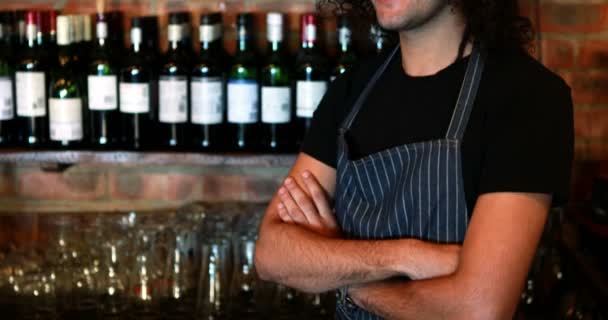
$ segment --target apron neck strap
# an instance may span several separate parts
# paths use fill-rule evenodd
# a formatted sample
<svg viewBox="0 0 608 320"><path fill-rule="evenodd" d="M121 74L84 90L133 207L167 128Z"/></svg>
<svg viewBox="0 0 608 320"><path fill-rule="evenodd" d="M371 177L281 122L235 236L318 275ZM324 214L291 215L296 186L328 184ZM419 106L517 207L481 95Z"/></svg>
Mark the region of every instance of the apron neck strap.
<svg viewBox="0 0 608 320"><path fill-rule="evenodd" d="M469 60L463 83L461 87L458 99L448 129L446 136L446 139L453 140L462 140L467 126L470 115L474 105L485 64L486 52L479 44L475 44Z"/></svg>
<svg viewBox="0 0 608 320"><path fill-rule="evenodd" d="M398 44L393 50L389 56L377 70L357 99L350 112L343 122L340 128L340 133L342 134L349 130L354 120L367 99L372 89L374 88L375 84L388 67L396 54L399 51L400 47Z"/></svg>

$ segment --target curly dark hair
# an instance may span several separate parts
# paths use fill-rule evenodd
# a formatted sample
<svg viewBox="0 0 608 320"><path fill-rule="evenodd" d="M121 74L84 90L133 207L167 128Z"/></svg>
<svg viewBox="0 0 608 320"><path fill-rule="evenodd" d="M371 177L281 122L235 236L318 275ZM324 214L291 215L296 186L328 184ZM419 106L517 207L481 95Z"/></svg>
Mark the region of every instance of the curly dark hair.
<svg viewBox="0 0 608 320"><path fill-rule="evenodd" d="M484 44L487 49L519 48L530 51L532 48L531 44L535 35L532 24L529 19L520 15L520 8L517 0L448 0L462 11L467 23L465 40L475 39ZM357 16L359 23L364 20L368 23L377 23L374 8L371 0L317 0L317 7L320 11Z"/></svg>

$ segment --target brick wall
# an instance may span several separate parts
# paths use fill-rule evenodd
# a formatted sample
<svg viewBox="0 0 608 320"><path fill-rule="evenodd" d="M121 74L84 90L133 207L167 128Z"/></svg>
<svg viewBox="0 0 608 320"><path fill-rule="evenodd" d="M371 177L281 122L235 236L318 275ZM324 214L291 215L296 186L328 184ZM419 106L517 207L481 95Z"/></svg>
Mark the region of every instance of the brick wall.
<svg viewBox="0 0 608 320"><path fill-rule="evenodd" d="M223 199L266 200L288 168L278 168L265 172L256 168L203 168L178 166L158 167L112 167L78 166L63 172L46 172L35 166L18 166L0 165L0 208L8 210L24 209L33 210L109 210L131 206L138 207L154 207L175 205L190 200L218 200ZM540 60L551 69L563 76L572 88L575 105L576 156L573 187L575 199L581 199L587 195L593 177L608 174L608 167L604 163L608 158L608 0L521 0L523 13L532 19L539 33L535 53ZM63 9L67 12L94 12L101 7L140 14L160 14L166 21L165 12L185 9L196 13L207 10L227 11L227 46L233 46L234 13L243 10L262 12L272 10L292 12L289 19L291 32L298 32L297 13L314 9L314 0L233 0L229 1L209 0L119 0L94 1L88 0L5 0L0 2L0 8L27 8L31 7ZM292 46L297 45L297 37L292 37ZM331 31L326 37L334 37ZM326 28L331 30L331 22Z"/></svg>
<svg viewBox="0 0 608 320"><path fill-rule="evenodd" d="M600 0L524 0L523 4L524 10L533 20L539 33L538 56L547 67L561 75L571 87L575 108L576 162L574 172L573 192L576 199L581 199L587 196L593 178L607 173L605 162L608 158L608 1Z"/></svg>

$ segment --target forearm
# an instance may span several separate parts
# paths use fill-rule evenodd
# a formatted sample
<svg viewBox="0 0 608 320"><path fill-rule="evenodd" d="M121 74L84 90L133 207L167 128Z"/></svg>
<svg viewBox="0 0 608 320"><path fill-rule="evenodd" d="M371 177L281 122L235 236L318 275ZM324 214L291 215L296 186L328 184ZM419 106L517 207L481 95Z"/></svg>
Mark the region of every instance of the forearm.
<svg viewBox="0 0 608 320"><path fill-rule="evenodd" d="M256 250L256 265L262 278L307 291L325 291L349 285L377 281L396 276L406 276L413 279L430 278L451 273L456 267L459 247L452 245L439 245L411 239L373 241L336 239L324 237L301 227L276 221L267 221L262 226Z"/></svg>
<svg viewBox="0 0 608 320"><path fill-rule="evenodd" d="M383 241L364 241L327 238L295 225L273 222L267 227L273 229L266 232L262 231L256 247L256 268L262 278L276 282L308 292L322 292L353 284L375 281L386 279L403 273L397 264L399 258L395 253L398 247L403 245L403 241L399 240Z"/></svg>
<svg viewBox="0 0 608 320"><path fill-rule="evenodd" d="M439 319L456 320L465 319L472 320L481 319L488 320L509 319L513 316L506 310L501 311L493 307L491 301L480 292L455 275L451 275L443 277L418 281L388 281L369 284L359 288L352 288L349 293L356 304L365 309L384 318L404 320L415 319Z"/></svg>

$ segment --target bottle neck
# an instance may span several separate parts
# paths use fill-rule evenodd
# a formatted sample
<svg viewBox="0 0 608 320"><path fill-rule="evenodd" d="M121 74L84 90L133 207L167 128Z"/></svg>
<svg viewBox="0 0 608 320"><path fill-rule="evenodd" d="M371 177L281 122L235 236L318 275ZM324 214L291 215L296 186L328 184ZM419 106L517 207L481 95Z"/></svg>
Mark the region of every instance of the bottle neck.
<svg viewBox="0 0 608 320"><path fill-rule="evenodd" d="M247 27L243 26L238 26L237 29L237 52L244 52L249 51L252 47L252 38L250 32Z"/></svg>
<svg viewBox="0 0 608 320"><path fill-rule="evenodd" d="M105 47L106 44L108 40L107 41L108 33L108 25L105 21L101 21L96 24L96 46L101 48Z"/></svg>
<svg viewBox="0 0 608 320"><path fill-rule="evenodd" d="M251 43L252 42L248 39L239 39L237 42L237 52L245 52L250 50L252 46Z"/></svg>
<svg viewBox="0 0 608 320"><path fill-rule="evenodd" d="M352 47L352 40L351 42L352 33L350 29L346 27L340 27L338 31L338 38L339 48L342 53L346 53L350 51L351 51Z"/></svg>
<svg viewBox="0 0 608 320"><path fill-rule="evenodd" d="M38 42L37 41L37 32L38 34L37 26L28 24L27 26L26 24L26 43L29 48L33 48L37 46Z"/></svg>
<svg viewBox="0 0 608 320"><path fill-rule="evenodd" d="M216 39L218 40L208 41L201 41L200 46L201 52L219 52L222 47L222 43L221 39Z"/></svg>
<svg viewBox="0 0 608 320"><path fill-rule="evenodd" d="M183 41L183 30L184 28L182 24L170 24L168 27L168 34L167 34L169 45L169 49L172 50L177 50L182 48L184 44Z"/></svg>
<svg viewBox="0 0 608 320"><path fill-rule="evenodd" d="M306 41L306 40L302 42L301 47L302 49L309 50L315 50L317 46L315 41Z"/></svg>
<svg viewBox="0 0 608 320"><path fill-rule="evenodd" d="M283 41L269 41L268 44L268 48L270 52L275 53L279 53L283 51L284 49L284 45Z"/></svg>
<svg viewBox="0 0 608 320"><path fill-rule="evenodd" d="M67 45L59 45L57 48L57 53L59 64L62 67L69 67L73 59L73 54L72 46L75 44L69 44Z"/></svg>

